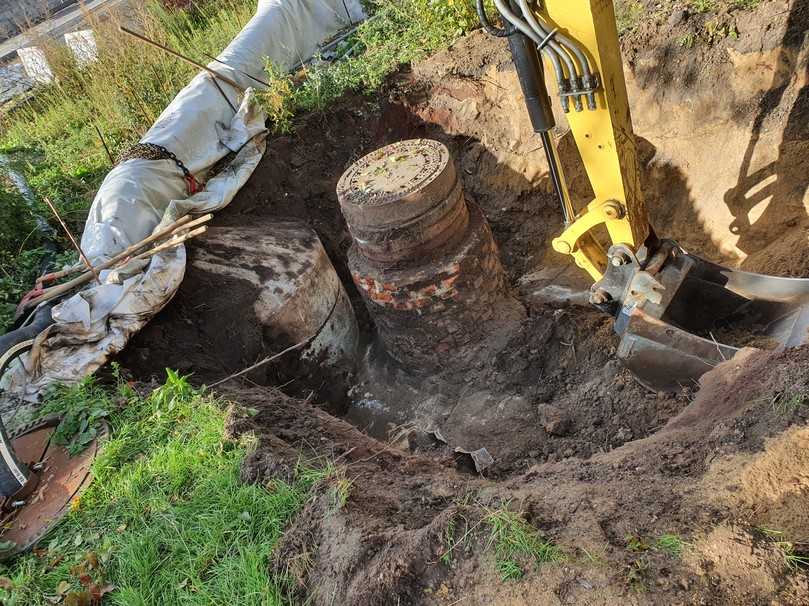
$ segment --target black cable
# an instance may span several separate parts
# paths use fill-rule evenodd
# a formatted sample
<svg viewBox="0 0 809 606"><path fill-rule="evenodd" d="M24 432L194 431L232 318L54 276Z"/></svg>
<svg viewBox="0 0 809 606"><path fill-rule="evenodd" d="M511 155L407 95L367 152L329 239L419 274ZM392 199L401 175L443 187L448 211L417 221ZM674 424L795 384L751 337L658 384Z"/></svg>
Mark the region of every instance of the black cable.
<svg viewBox="0 0 809 606"><path fill-rule="evenodd" d="M486 14L484 4L484 0L477 0L476 4L477 12L481 24L484 30L491 35L497 37L508 37L515 33L516 29L514 26L506 21L507 27L503 29L495 26L490 22Z"/></svg>

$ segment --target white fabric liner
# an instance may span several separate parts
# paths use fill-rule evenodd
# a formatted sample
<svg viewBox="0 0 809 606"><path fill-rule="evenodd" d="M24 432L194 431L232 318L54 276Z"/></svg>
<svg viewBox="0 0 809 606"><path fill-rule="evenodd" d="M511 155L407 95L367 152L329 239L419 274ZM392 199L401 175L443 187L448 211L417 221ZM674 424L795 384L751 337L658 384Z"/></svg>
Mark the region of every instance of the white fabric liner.
<svg viewBox="0 0 809 606"><path fill-rule="evenodd" d="M205 190L188 198L182 175L172 160L131 159L113 168L104 180L92 204L82 239L82 248L95 264L109 258L187 213L213 212L229 204L259 163L266 146L265 114L255 103L253 87L262 86L244 73L261 79L266 58L285 71L313 55L322 41L365 17L359 0L259 0L256 14L210 67L248 89L246 94L221 81L217 82L237 110L236 115L206 72L198 73L167 107L141 141L162 145L175 154L199 180L204 180L208 171L231 151L237 154L228 167L205 184ZM82 291L53 308L55 324L39 336L32 352L20 358L4 375L1 386L9 395L35 402L46 387L55 383L74 383L98 369L173 298L185 274L186 250L181 246L119 271L102 271L102 284Z"/></svg>

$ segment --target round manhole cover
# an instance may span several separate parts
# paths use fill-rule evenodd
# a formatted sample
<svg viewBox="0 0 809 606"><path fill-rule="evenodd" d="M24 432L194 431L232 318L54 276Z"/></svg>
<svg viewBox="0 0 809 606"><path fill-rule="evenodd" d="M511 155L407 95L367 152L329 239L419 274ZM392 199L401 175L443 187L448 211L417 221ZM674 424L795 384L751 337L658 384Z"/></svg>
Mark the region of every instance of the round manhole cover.
<svg viewBox="0 0 809 606"><path fill-rule="evenodd" d="M448 197L457 183L457 176L447 147L435 140L418 139L395 143L367 155L350 167L340 180L337 190L342 209L350 226L394 226L419 216L443 201Z"/></svg>

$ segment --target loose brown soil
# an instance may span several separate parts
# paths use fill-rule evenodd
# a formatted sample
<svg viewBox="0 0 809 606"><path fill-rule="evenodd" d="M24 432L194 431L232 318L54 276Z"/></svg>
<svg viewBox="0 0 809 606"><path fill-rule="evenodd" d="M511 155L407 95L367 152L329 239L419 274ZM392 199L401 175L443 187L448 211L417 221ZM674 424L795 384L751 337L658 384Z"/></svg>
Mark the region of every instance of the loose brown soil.
<svg viewBox="0 0 809 606"><path fill-rule="evenodd" d="M258 444L243 466L244 481L265 483L290 477L300 456L331 459L351 483L346 503L340 503L340 476L326 479L281 542L273 568L291 578L296 596L313 604L809 604L809 581L804 567L789 568L784 556L789 542L798 556L809 551L808 481L809 348L777 353L747 350L676 395L651 394L613 360L617 342L608 317L580 304L589 282L548 246L562 226L541 147L531 131L505 44L477 31L446 51L400 72L378 98L348 97L327 113L302 117L293 136L273 137L261 165L234 201L213 223L226 230L296 219L315 228L350 294L365 338L362 362L348 375L287 360L250 375L250 384L228 383L226 396L234 402L229 432L255 435ZM671 16L677 7L640 24L625 40L629 87L644 173L644 185L655 228L709 258L785 275L809 274L805 212L809 52L802 35L808 27L805 3L771 0L753 12L724 11L719 17L737 22L740 36L697 43L689 52L677 41L690 32L703 37L707 15ZM374 327L350 279L345 256L351 242L334 190L344 169L362 155L385 144L414 136L440 139L453 151L467 195L484 208L515 294L528 316L495 332L476 361L460 371L450 366L417 376L387 359L374 337ZM174 301L132 343L121 361L143 380L170 366L194 374L194 381L210 384L284 347L266 340L249 312L256 292L242 283L194 270L193 259L204 238L190 247L188 275ZM564 563L524 566L527 574L520 581L502 582L494 566L485 512L501 506L516 510L567 554ZM591 195L579 158L559 116L558 143L575 201L582 205ZM457 449L487 449L495 461L481 476ZM686 544L681 558L672 557L655 544L663 534L678 535ZM469 539L448 552L448 528ZM770 197L753 203L743 196L767 187Z"/></svg>

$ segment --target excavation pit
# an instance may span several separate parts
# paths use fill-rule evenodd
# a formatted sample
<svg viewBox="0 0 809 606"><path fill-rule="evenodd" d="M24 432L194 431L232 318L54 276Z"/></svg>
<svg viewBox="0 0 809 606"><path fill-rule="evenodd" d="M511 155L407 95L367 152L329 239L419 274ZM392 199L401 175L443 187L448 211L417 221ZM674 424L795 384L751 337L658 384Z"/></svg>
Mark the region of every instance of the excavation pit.
<svg viewBox="0 0 809 606"><path fill-rule="evenodd" d="M371 435L419 451L432 444L430 455L440 457L457 447L470 451L484 446L496 460L486 473L489 478L509 478L535 465L571 458L589 459L655 433L688 404L693 385L670 397L648 391L615 361L616 338L610 318L585 305L590 281L568 259L555 254L548 243L563 230L558 205L547 180L541 151L522 107L515 73L497 66L510 65L504 44L477 33L452 51L418 66L383 99L370 103L363 97L348 97L330 111L325 128L322 116L311 115L300 123L293 137L272 137L262 163L231 205L214 219L213 229L266 231L279 222L295 221L315 230L350 300L359 325L359 347L349 371L327 364L300 364L298 355L284 356L247 379L324 407ZM200 384L212 384L288 347L296 338L278 339L256 328L251 312L257 290L217 272L200 271L194 260L202 255L202 241L190 244L188 274L173 303L135 338L121 360L140 378L161 377L165 367L178 368ZM469 234L480 216L485 216L501 259L506 289L526 311L527 317L508 318L498 306L479 329L487 335L478 347L437 347L436 330L418 330L418 314L392 326L413 358L388 356L385 319L370 314L352 271L355 263L371 276L400 278L420 263L439 273L441 255L459 245L458 233ZM681 150L680 143L658 136L653 143L638 139L646 198L658 232L668 234L715 261L730 261L705 241L712 241L707 226L697 220L687 178L668 156ZM339 178L359 159L400 141L436 141L394 163L379 196L371 196L377 175L357 170L355 184L369 190L352 204L340 203L345 193ZM578 206L591 197L579 159L566 136L558 146ZM643 109L632 114L641 136L653 129L653 116ZM467 228L450 220L461 198L467 202ZM448 442L444 446L421 440L419 434L437 429ZM431 184L431 198L412 181L427 166L419 184ZM645 99L637 81L630 80L630 94ZM416 194L414 205L398 204L404 193ZM270 262L253 253L250 263L258 267ZM659 158L654 145L671 146ZM742 136L732 128L727 136Z"/></svg>
<svg viewBox="0 0 809 606"><path fill-rule="evenodd" d="M547 244L563 229L538 145L526 117L505 42L476 32L448 51L399 73L382 99L348 97L326 114L305 117L291 137L272 137L260 167L215 225L235 229L293 219L315 228L345 288L359 321L362 342L355 372L334 378L327 367L301 370L286 361L250 382L231 382L225 395L250 411L232 423L259 441L242 470L246 481L269 483L284 477L278 470L295 468L301 453L347 464L352 487L346 506L336 509L330 485L297 519L278 547L278 571L294 560L308 563L298 583L302 601L371 604L402 596L402 604L576 604L611 603L806 604L806 573L785 571L766 537L750 535L750 527L724 526L740 520L806 537L806 484L802 477L808 407L785 407L790 387L806 384L807 350L758 354L718 369L699 393L669 397L647 391L614 361L616 341L610 318L577 303L590 285L568 259L555 256ZM643 184L656 231L711 259L751 270L807 275L803 196L806 190L806 120L805 49L779 47L784 27L792 27L794 41L806 32L805 10L796 2L791 15L774 1L739 26L740 39L701 44L684 55L677 40L706 23L699 14L677 23L644 21L624 45L634 122L639 140ZM351 276L347 253L353 242L336 195L338 179L354 160L395 141L431 137L448 146L466 197L481 209L491 228L509 284L529 315L515 326L490 334L486 351L463 368L441 369L418 376L387 360L374 340L378 331ZM176 300L132 343L145 355L128 365L140 379L181 364L196 382L209 384L283 348L268 340L239 358L247 335L236 330L220 342L199 324L199 294L222 287L216 275L204 280L192 265ZM571 556L563 566L537 566L520 582L503 583L486 550L488 528L469 552L458 549L447 567L439 561L449 527L464 537L477 502L491 508L509 506ZM559 149L578 208L592 196L568 138L562 136ZM737 192L760 176L778 173L772 203L751 209ZM482 480L473 469L455 470L454 451L483 447L495 458ZM678 535L691 547L679 560L656 549L658 537ZM245 322L231 307L208 319L236 327ZM628 548L628 537L653 547L641 552ZM724 229L742 215L738 237ZM717 98L717 82L728 95Z"/></svg>
<svg viewBox="0 0 809 606"><path fill-rule="evenodd" d="M244 235L245 253L232 251L232 245L217 247L218 263L199 264L211 254L204 239L190 246L187 276L174 302L135 339L122 360L139 378L160 377L164 367L178 368L200 384L211 384L271 356L305 337L301 331L280 340L257 327L252 312L259 289L253 281L233 280L233 262L246 255L238 272L261 271L274 251L261 245L263 235L290 221L314 227L359 319L359 347L351 371L325 362L303 363L297 355L287 355L231 384L275 387L346 419L368 435L441 460L454 458L456 448L471 452L485 448L495 460L484 474L493 479L512 477L535 465L575 457L586 459L651 434L687 404L687 393L672 397L649 393L613 360L617 341L610 318L591 308L538 297L535 276L549 274L555 283L568 279L570 293L586 292L587 281L560 260L536 267L544 237L560 227L555 199L541 188L526 190L523 177L511 172L488 172L482 144L459 141L428 122L396 105L364 109L363 100L349 100L335 112L335 143L325 140L314 117L295 138L271 140L264 162L228 210L214 218L213 237ZM339 177L346 171L345 147L356 157L412 136L436 138L449 151L444 170L455 170L469 218L461 238L449 238L432 252L404 258L392 247L374 260L361 253L343 213L337 194ZM487 315L471 323L470 334L481 339L476 345L441 345L437 330L417 312L391 308L389 318L368 313L365 297L353 274L357 268L384 283L416 284L425 273L434 281L457 258L470 259L475 279L486 276L484 246L494 240L503 256L498 304L471 308ZM402 350L411 354L399 361L387 353L386 320L394 335L401 335ZM465 308L440 313L438 317L461 326ZM422 438L437 429L446 442ZM532 278L518 290L515 274ZM467 169L473 159L483 167L478 173ZM490 256L490 270L501 262ZM366 132L383 133L366 140ZM464 474L476 472L463 464Z"/></svg>

